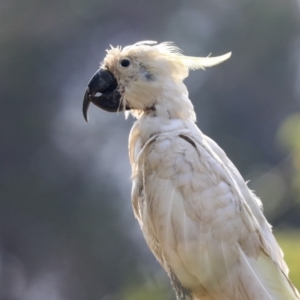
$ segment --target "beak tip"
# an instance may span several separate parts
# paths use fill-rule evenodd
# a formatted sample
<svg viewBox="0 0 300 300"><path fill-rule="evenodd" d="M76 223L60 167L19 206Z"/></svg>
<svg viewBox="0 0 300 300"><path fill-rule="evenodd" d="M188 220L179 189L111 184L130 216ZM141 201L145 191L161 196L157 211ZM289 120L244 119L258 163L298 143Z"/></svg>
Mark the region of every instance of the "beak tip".
<svg viewBox="0 0 300 300"><path fill-rule="evenodd" d="M88 117L87 115L84 115L84 118L87 123L89 122Z"/></svg>
<svg viewBox="0 0 300 300"><path fill-rule="evenodd" d="M90 101L90 96L89 89L87 89L84 97L83 105L82 110L85 121L88 122L88 113L87 115L89 106L91 99Z"/></svg>

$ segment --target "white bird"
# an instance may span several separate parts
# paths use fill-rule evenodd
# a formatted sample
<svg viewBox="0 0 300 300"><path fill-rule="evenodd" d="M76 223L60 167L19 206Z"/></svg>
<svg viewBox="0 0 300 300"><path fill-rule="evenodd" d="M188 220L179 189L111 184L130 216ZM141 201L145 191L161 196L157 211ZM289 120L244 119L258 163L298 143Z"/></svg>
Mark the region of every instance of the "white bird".
<svg viewBox="0 0 300 300"><path fill-rule="evenodd" d="M272 233L271 228L263 214L261 202L249 188L236 168L223 151L213 140L203 134L195 124L196 118L194 109L183 81L191 70L214 66L228 59L231 53L216 57L192 57L183 55L177 47L168 42L159 44L150 40L122 48L118 47L107 50L107 54L100 68L90 81L84 98L83 109L84 115L87 120L87 110L90 102L108 111L127 111L137 118L129 136L129 155L132 168L132 206L149 247L170 278L178 299L185 300L197 299L214 300L279 300L300 299L298 292L289 279L287 266L283 258L283 254Z"/></svg>

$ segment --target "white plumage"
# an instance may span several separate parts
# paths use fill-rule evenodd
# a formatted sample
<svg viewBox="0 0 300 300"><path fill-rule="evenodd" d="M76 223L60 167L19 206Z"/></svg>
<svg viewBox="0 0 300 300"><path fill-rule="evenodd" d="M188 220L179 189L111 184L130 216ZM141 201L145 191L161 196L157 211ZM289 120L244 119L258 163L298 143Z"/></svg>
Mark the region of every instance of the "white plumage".
<svg viewBox="0 0 300 300"><path fill-rule="evenodd" d="M288 269L284 261L282 252L274 237L261 209L261 202L249 189L238 171L220 147L212 140L203 134L195 124L195 113L183 80L188 74L189 69L209 67L222 62L230 57L230 53L222 56L201 58L184 56L170 43L157 44L149 41L122 48L111 48L101 66L113 74L118 84L118 90L122 97L121 105L129 107L131 112L137 119L131 131L129 139L129 154L132 167L132 203L135 215L139 222L147 244L171 279L178 299L233 300L259 300L300 299L297 291L288 278ZM120 62L126 58L129 62L129 66L124 67Z"/></svg>

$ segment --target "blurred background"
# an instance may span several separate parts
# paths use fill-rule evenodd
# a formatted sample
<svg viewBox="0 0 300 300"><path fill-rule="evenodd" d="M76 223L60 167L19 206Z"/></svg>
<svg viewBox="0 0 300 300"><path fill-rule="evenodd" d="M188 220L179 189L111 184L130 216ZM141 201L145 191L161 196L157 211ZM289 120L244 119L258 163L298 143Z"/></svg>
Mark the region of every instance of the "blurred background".
<svg viewBox="0 0 300 300"><path fill-rule="evenodd" d="M98 67L109 45L128 45L141 40L173 41L189 56L220 55L232 50L232 58L225 63L211 69L191 73L186 82L198 116L198 126L222 147L264 203L265 213L279 240L291 271L290 275L296 286L300 288L300 6L299 0L167 0L161 1L113 0L0 0L0 90L1 100L0 121L1 127L0 154L0 300L115 300L119 299L132 300L176 299L168 279L148 249L132 212L130 197L131 183L127 147L128 135L134 119L125 120L123 114L110 114L91 106L89 123L85 122L81 111L83 97L87 83Z"/></svg>

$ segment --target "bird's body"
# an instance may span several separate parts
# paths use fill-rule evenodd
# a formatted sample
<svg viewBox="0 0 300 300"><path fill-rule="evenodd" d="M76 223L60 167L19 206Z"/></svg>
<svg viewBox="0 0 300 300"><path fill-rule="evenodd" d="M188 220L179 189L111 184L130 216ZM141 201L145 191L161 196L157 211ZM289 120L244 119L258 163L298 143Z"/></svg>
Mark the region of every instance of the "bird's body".
<svg viewBox="0 0 300 300"><path fill-rule="evenodd" d="M222 150L192 123L166 119L163 126L158 127L155 119L148 116L137 121L131 132L129 145L133 176L132 204L148 245L162 266L168 273L178 294L183 295L181 299L237 299L296 299L287 279L287 268L282 257L282 253L260 208L260 202L248 188L241 176ZM270 266L265 279L257 268L265 264ZM286 281L286 285L282 286L276 281Z"/></svg>
<svg viewBox="0 0 300 300"><path fill-rule="evenodd" d="M288 269L284 261L282 253L262 212L260 200L250 191L241 175L220 147L212 140L203 134L195 124L195 114L185 86L182 81L187 75L188 69L214 65L226 59L228 55L206 61L181 55L168 44L150 45L139 44L121 49L115 48L109 51L103 65L116 78L121 96L120 107L128 107L138 119L132 128L129 139L129 154L132 167L132 202L134 213L139 222L147 244L171 279L178 299L183 300L260 300L299 299L298 293L288 278ZM128 59L132 65L130 75L125 74L124 66L118 69L119 64L125 64L123 59ZM101 107L102 103L98 100L91 98L94 103Z"/></svg>

